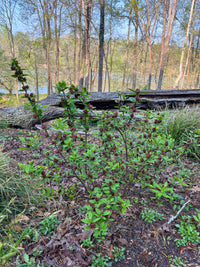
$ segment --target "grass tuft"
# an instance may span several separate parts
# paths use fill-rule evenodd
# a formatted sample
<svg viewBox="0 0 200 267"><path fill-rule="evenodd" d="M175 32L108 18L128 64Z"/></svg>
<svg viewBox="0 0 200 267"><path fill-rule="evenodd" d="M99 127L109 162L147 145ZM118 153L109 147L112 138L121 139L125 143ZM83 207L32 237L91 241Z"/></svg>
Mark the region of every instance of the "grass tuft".
<svg viewBox="0 0 200 267"><path fill-rule="evenodd" d="M35 187L37 187L35 183L31 183L30 180L25 179L17 170L17 165L15 168L14 165L6 154L2 152L2 146L0 146L0 212L7 206L8 202L10 202L12 198L15 198L15 207L11 208L16 212L18 212L25 208L26 205L36 200L38 201L36 192L37 188Z"/></svg>
<svg viewBox="0 0 200 267"><path fill-rule="evenodd" d="M191 108L187 107L181 108L183 109L167 110L165 111L165 115L162 126L162 131L164 131L167 135L171 135L171 137L175 140L175 144L178 145L182 145L187 142L187 140L191 138L194 132L198 129L200 129L200 111L195 107ZM188 151L188 156L199 158L200 156L200 148L195 145L191 145L189 150Z"/></svg>

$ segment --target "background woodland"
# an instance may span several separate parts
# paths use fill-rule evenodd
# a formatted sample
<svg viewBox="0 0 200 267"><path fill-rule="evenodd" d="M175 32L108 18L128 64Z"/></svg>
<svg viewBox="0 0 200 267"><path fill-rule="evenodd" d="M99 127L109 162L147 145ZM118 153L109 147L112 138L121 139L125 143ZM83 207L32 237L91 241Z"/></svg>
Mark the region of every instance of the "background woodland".
<svg viewBox="0 0 200 267"><path fill-rule="evenodd" d="M51 94L55 89L55 85L61 80L77 85L86 87L88 91L97 91L101 92L120 91L139 88L144 90L187 89L199 89L200 61L199 45L200 33L200 2L195 0L98 0L17 0L0 0L0 88L1 92L18 95L19 86L17 80L13 81L10 70L11 58L17 58L28 74L28 83L35 92Z"/></svg>

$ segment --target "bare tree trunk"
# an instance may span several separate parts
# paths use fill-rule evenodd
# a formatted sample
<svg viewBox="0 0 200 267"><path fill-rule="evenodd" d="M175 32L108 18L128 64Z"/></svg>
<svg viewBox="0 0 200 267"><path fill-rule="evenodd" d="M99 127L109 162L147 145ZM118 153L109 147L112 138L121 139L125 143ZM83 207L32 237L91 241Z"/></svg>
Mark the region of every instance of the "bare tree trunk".
<svg viewBox="0 0 200 267"><path fill-rule="evenodd" d="M60 7L59 16L57 13L57 1L58 0L54 1L54 19L55 35L55 60L56 64L55 79L55 84L57 84L59 80L59 74L60 70L59 57L60 51L59 47L60 43L60 39L61 23L61 18L62 6ZM59 20L59 27L58 24L58 18Z"/></svg>
<svg viewBox="0 0 200 267"><path fill-rule="evenodd" d="M128 60L129 48L130 31L130 28L132 16L132 9L131 7L129 14L128 30L127 36L126 49L125 58L124 69L122 83L122 91L124 91L124 87L126 75L127 69Z"/></svg>
<svg viewBox="0 0 200 267"><path fill-rule="evenodd" d="M81 33L82 25L81 21L82 7L82 0L79 0L79 4L78 19L78 49L77 54L78 52L78 57L77 68L76 85L78 85L80 76L80 72L81 58Z"/></svg>
<svg viewBox="0 0 200 267"><path fill-rule="evenodd" d="M189 45L187 56L185 67L184 73L183 76L181 83L181 88L183 88L184 80L187 72L188 76L189 74L189 69L188 67L191 54L191 50L193 41L193 37L194 33L193 34L195 24L195 20L196 6L196 1L194 5L194 10L193 15L194 15L191 29L191 33ZM189 81L189 76L187 80Z"/></svg>
<svg viewBox="0 0 200 267"><path fill-rule="evenodd" d="M51 93L51 88L52 88L51 84L52 86L51 81L51 72L50 57L50 41L48 41L47 48L47 76L48 84L47 82L48 88L48 95L52 94Z"/></svg>
<svg viewBox="0 0 200 267"><path fill-rule="evenodd" d="M149 74L148 85L148 89L149 91L151 87L152 69L152 45L151 38L153 34L157 21L157 20L159 13L160 7L160 3L154 3L157 4L153 7L155 10L153 14L151 14L150 9L149 2L146 0L146 2L147 14L144 14L143 10L141 10L142 16L141 18L140 12L138 15L145 33L146 40L148 44L149 48L149 62L150 60L149 67Z"/></svg>
<svg viewBox="0 0 200 267"><path fill-rule="evenodd" d="M38 79L38 71L36 59L36 55L34 55L34 61L35 69L35 73L36 87L35 93L37 100L38 102L39 100L39 94Z"/></svg>
<svg viewBox="0 0 200 267"><path fill-rule="evenodd" d="M85 62L86 48L86 44L85 44L86 42L85 31L84 34L82 46L82 63L80 71L79 82L79 88L82 88L83 87L84 79L84 72Z"/></svg>
<svg viewBox="0 0 200 267"><path fill-rule="evenodd" d="M12 94L12 90L13 92L12 88L8 88L6 84L0 79L0 85L4 87L3 88L9 92L9 94Z"/></svg>
<svg viewBox="0 0 200 267"><path fill-rule="evenodd" d="M75 11L74 22L74 48L73 63L73 83L76 83L76 58L77 42L77 11ZM77 1L77 0L75 0L75 7L76 9Z"/></svg>
<svg viewBox="0 0 200 267"><path fill-rule="evenodd" d="M168 12L168 16L167 31L166 38L164 43L164 47L162 47L161 52L160 66L159 77L158 83L157 90L161 90L162 83L163 79L164 69L167 55L169 44L171 38L173 27L176 11L177 4L177 0L174 0L174 4L172 8L172 0L170 0ZM165 32L164 26L165 28L164 21L163 24L163 35ZM164 6L164 9L167 7L165 6ZM163 18L166 19L166 16ZM165 9L164 12L165 13L166 10Z"/></svg>
<svg viewBox="0 0 200 267"><path fill-rule="evenodd" d="M166 22L167 6L167 0L164 0L164 6L163 23L162 40L161 47L160 64L159 69L160 71L159 76L159 80L157 89L160 90L161 90L162 81L163 77L164 70L162 69L162 65L164 53L165 39Z"/></svg>
<svg viewBox="0 0 200 267"><path fill-rule="evenodd" d="M174 83L173 88L177 88L178 86L179 81L182 79L183 75L183 64L185 53L186 48L189 35L189 33L191 25L193 15L194 7L194 6L196 2L196 0L192 0L191 8L190 13L188 25L187 29L186 36L183 49L182 50L181 58L180 63L179 70L179 74L177 78Z"/></svg>
<svg viewBox="0 0 200 267"><path fill-rule="evenodd" d="M85 50L86 54L85 55L86 64L87 70L86 68L85 85L85 86L87 90L89 86L89 77L91 65L90 56L90 40L91 22L91 14L92 0L89 0L85 3L87 3L86 9L88 10L85 10L85 4L84 0L82 0L83 11L85 24Z"/></svg>
<svg viewBox="0 0 200 267"><path fill-rule="evenodd" d="M108 92L110 92L110 80L109 71L107 59L105 56L105 55L104 53L104 57L106 65L106 71L105 78L107 73L108 81ZM105 88L105 86L103 87ZM105 91L105 89L103 90ZM107 55L107 57L108 57L108 56ZM105 83L106 83L106 82L105 81Z"/></svg>
<svg viewBox="0 0 200 267"><path fill-rule="evenodd" d="M98 61L97 59L96 64L95 71L91 81L91 91L92 93L94 89L92 88L94 88L94 84L98 71ZM96 49L98 50L98 48ZM98 51L96 52L98 53Z"/></svg>
<svg viewBox="0 0 200 267"><path fill-rule="evenodd" d="M152 45L150 41L149 46L149 73L148 86L148 90L151 90L151 86L152 74Z"/></svg>
<svg viewBox="0 0 200 267"><path fill-rule="evenodd" d="M135 22L135 34L134 43L133 60L133 78L132 89L136 90L137 74L138 57L138 36L139 20L139 7L138 9L139 1L137 0L134 3Z"/></svg>
<svg viewBox="0 0 200 267"><path fill-rule="evenodd" d="M98 92L102 92L102 88L103 72L103 67L104 49L104 16L105 4L104 0L100 0L100 21L99 38L99 69L98 86Z"/></svg>
<svg viewBox="0 0 200 267"><path fill-rule="evenodd" d="M4 22L7 23L4 25L8 33L8 34L10 41L10 47L12 58L15 58L15 47L13 31L13 21L14 15L16 4L16 2L13 2L13 7L12 5L12 1L8 1L10 2L8 4L5 0L4 4L4 8L6 19L5 21L8 21L8 23ZM17 80L15 77L15 88L17 101L19 100L18 91L18 87Z"/></svg>

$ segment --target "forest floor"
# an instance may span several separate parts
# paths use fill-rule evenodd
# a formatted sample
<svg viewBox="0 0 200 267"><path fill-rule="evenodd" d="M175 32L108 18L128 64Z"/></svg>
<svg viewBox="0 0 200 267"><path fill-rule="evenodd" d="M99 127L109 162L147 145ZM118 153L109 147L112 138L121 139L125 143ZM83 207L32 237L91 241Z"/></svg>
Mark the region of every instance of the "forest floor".
<svg viewBox="0 0 200 267"><path fill-rule="evenodd" d="M59 223L54 228L50 234L44 235L40 233L40 238L35 240L25 240L19 245L24 248L18 257L19 263L23 263L25 253L34 258L42 264L41 266L53 266L58 267L71 266L78 267L91 266L92 262L92 257L99 254L103 257L109 256L108 262L104 265L96 264L96 266L132 266L144 267L151 266L159 267L178 266L200 266L200 243L195 245L189 241L185 247L176 245L175 240L183 238L178 230L177 224L179 227L184 218L185 222L196 225L196 229L200 232L200 227L191 219L198 208L200 211L200 182L199 178L200 168L199 163L185 158L178 168L172 165L169 169L163 170L159 179L161 181L167 181L169 175L174 175L186 168L190 174L190 178L185 177L185 182L189 185L185 188L173 187L174 192L183 200L176 203L177 208L175 210L175 203L164 198L159 200L154 198L155 194L144 188L139 184L132 184L127 193L126 198L130 200L131 205L123 215L116 214L115 219L110 225L109 232L104 242L100 243L93 243L93 247L84 247L81 240L89 238L93 241L92 230L84 231L85 224L81 221L85 215L81 208L87 201L82 194L76 203L71 199L64 198L50 199L41 202L41 204L30 207L26 210L23 219L18 224L15 230L21 232L26 227L37 229L40 222L50 215L55 214ZM34 161L37 166L42 160L41 155L24 150L18 150L22 145L18 136L27 136L34 135L35 131L22 130L18 129L0 129L0 143L3 143L3 152L7 153L12 160L12 164L23 163ZM153 216L149 215L150 222L144 221L145 217L140 216L146 210L154 210L163 215L162 219L153 221ZM188 199L190 201L181 212L179 216L169 223L168 222L171 217L176 215L183 205ZM16 266L16 257L9 264L6 266ZM124 252L120 250L113 252L113 247L125 248ZM44 147L48 145L48 137L42 140ZM71 181L65 179L63 182L66 188ZM185 238L191 233L185 233Z"/></svg>

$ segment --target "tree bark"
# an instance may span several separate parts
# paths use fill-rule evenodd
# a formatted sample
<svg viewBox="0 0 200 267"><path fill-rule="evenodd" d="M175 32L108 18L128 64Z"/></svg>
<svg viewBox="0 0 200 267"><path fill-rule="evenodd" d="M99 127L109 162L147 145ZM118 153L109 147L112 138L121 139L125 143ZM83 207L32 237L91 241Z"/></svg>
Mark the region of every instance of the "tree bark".
<svg viewBox="0 0 200 267"><path fill-rule="evenodd" d="M187 56L185 67L184 73L183 76L181 83L181 88L183 88L184 83L184 79L186 75L187 71L189 75L189 69L188 67L191 54L192 45L193 41L194 30L195 22L196 4L196 0L194 4L193 20L191 29L191 33L190 38L188 51ZM189 76L187 80L189 81Z"/></svg>
<svg viewBox="0 0 200 267"><path fill-rule="evenodd" d="M136 90L137 78L137 73L138 57L138 36L139 20L139 0L137 0L133 2L134 7L135 21L134 25L135 29L134 48L133 53L133 78L132 89Z"/></svg>
<svg viewBox="0 0 200 267"><path fill-rule="evenodd" d="M37 66L36 55L34 55L34 60L35 70L35 74L36 86L36 90L35 94L36 94L37 101L39 101L39 93L38 78L38 70Z"/></svg>
<svg viewBox="0 0 200 267"><path fill-rule="evenodd" d="M57 0L55 1L54 2L54 19L55 37L55 61L56 65L55 78L55 83L56 85L59 81L60 64L59 63L60 47L60 41L61 23L61 18L62 6L60 7L59 14L57 14L57 10L58 6ZM59 24L58 22L59 20Z"/></svg>
<svg viewBox="0 0 200 267"><path fill-rule="evenodd" d="M186 36L183 49L182 50L181 58L180 63L179 70L179 74L177 78L174 83L173 88L178 88L178 84L181 79L182 79L183 75L183 64L185 53L186 48L188 40L190 28L191 26L192 19L194 8L194 7L196 0L192 0L192 2L190 12L189 20L186 33Z"/></svg>
<svg viewBox="0 0 200 267"><path fill-rule="evenodd" d="M177 0L174 0L174 4L172 8L172 0L170 0L168 14L168 20L167 27L166 40L165 37L165 32L166 22L164 21L163 24L163 28L162 43L161 53L160 64L159 78L158 83L157 90L161 90L162 83L163 79L164 71L165 64L168 51L169 43L171 38L173 27L176 11L177 4ZM167 1L165 0L164 11L164 19L165 21L166 19L166 3Z"/></svg>
<svg viewBox="0 0 200 267"><path fill-rule="evenodd" d="M102 92L102 88L103 74L103 67L104 49L104 16L105 4L104 0L100 0L100 21L99 38L99 69L98 86L98 92Z"/></svg>
<svg viewBox="0 0 200 267"><path fill-rule="evenodd" d="M122 91L124 91L125 80L126 76L127 68L128 61L129 49L129 45L130 33L130 29L132 14L132 8L130 8L129 16L128 29L127 37L126 46L125 58L124 67L123 75L122 84Z"/></svg>
<svg viewBox="0 0 200 267"><path fill-rule="evenodd" d="M81 32L82 24L81 20L82 6L82 0L79 0L78 18L78 48L77 55L78 53L77 57L78 56L77 66L76 87L79 83L80 75L81 57Z"/></svg>
<svg viewBox="0 0 200 267"><path fill-rule="evenodd" d="M139 18L143 27L147 43L148 43L149 49L149 73L148 86L148 90L152 89L151 88L152 69L152 44L151 40L157 21L157 20L159 13L160 7L160 3L158 3L158 5L154 7L155 10L153 14L150 14L150 7L148 1L146 0L146 2L147 14L144 14L143 10L141 10L142 14L142 17L139 12Z"/></svg>
<svg viewBox="0 0 200 267"><path fill-rule="evenodd" d="M83 13L84 17L85 25L85 55L86 69L85 82L85 86L88 91L89 85L89 76L91 67L90 54L90 41L91 23L91 14L92 0L90 0L86 1L86 7L85 9L85 4L84 0L82 0ZM83 69L83 64L82 67Z"/></svg>

